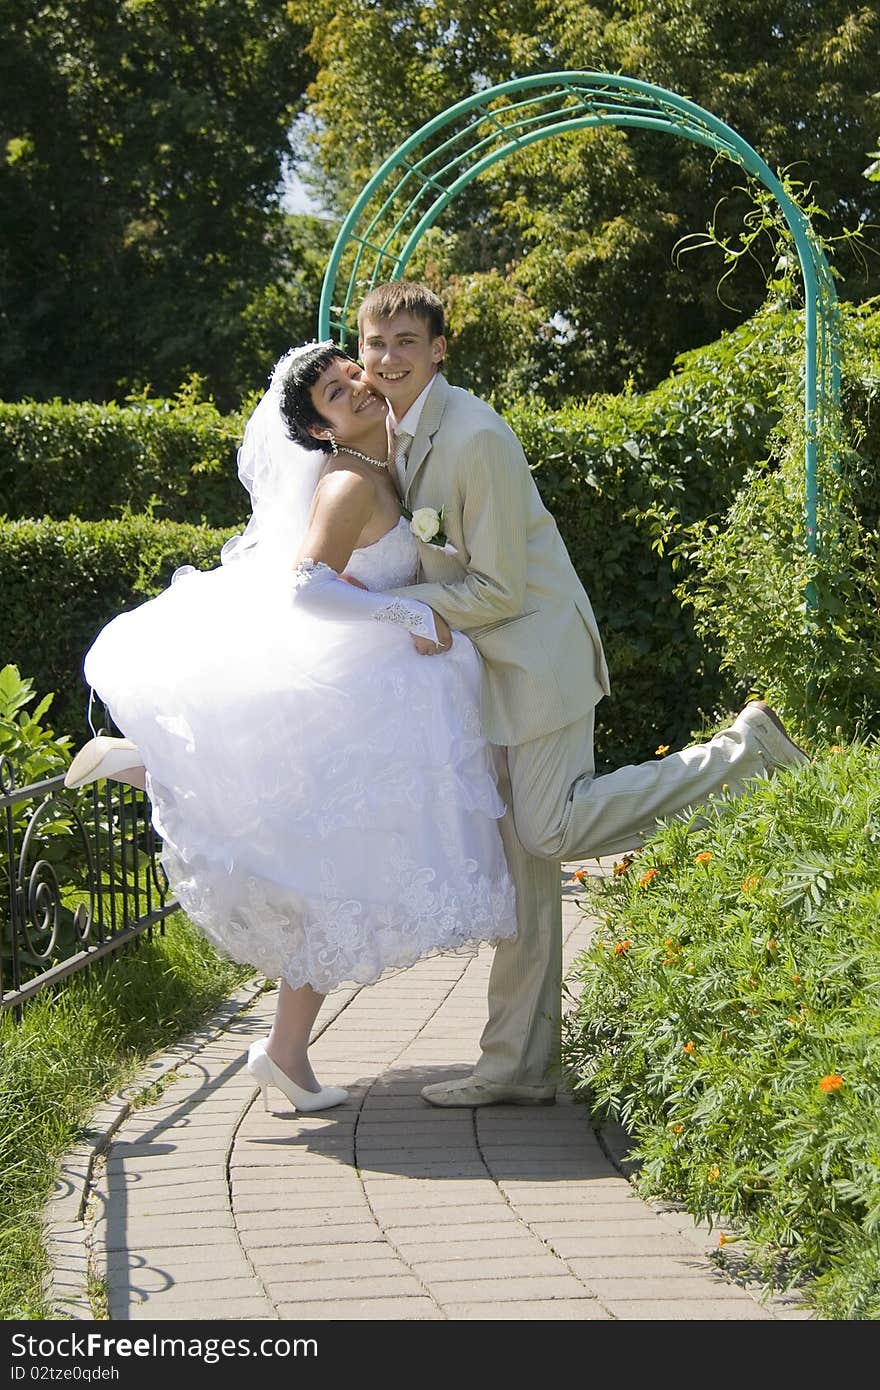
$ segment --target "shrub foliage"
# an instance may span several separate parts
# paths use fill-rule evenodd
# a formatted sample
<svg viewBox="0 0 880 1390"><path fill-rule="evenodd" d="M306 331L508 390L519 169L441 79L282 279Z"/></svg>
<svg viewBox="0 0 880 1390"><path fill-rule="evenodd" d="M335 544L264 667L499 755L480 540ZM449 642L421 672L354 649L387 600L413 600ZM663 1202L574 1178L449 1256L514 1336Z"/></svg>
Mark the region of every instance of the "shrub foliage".
<svg viewBox="0 0 880 1390"><path fill-rule="evenodd" d="M797 772L759 781L747 798L714 802L702 829L690 829L686 818L671 819L640 854L620 861L613 875L589 888L603 925L573 971L583 992L565 1027L564 1056L598 1113L621 1119L636 1139L642 1192L679 1197L695 1216L732 1220L767 1279L785 1267L790 1277L813 1276L812 1294L823 1316L880 1318L880 1121L876 1102L880 1072L880 746L833 748Z"/></svg>
<svg viewBox="0 0 880 1390"><path fill-rule="evenodd" d="M222 544L233 532L156 520L143 516L133 516L114 521L16 521L0 524L0 589L4 604L4 658L22 671L32 673L41 686L57 691L52 718L59 731L73 734L79 741L86 732L87 691L81 673L84 654L99 630L110 619L163 590L177 567L187 563L206 570L216 564Z"/></svg>
<svg viewBox="0 0 880 1390"><path fill-rule="evenodd" d="M211 402L179 400L145 400L122 407L112 404L37 402L0 403L0 496L6 517L102 520L127 512L151 512L158 518L229 526L248 511L248 499L236 475L235 459L243 425L238 416L222 416Z"/></svg>

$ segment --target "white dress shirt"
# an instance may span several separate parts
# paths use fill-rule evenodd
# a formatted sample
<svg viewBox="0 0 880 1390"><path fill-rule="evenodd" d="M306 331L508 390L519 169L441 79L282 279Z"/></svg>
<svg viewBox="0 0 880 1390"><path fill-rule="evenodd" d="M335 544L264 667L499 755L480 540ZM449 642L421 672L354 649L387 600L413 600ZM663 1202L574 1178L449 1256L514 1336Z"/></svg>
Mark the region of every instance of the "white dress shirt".
<svg viewBox="0 0 880 1390"><path fill-rule="evenodd" d="M436 379L436 372L398 423L389 405L389 418L394 444L394 457L400 491L404 489L405 462L398 457L400 436L409 435L409 443L415 437L425 403Z"/></svg>

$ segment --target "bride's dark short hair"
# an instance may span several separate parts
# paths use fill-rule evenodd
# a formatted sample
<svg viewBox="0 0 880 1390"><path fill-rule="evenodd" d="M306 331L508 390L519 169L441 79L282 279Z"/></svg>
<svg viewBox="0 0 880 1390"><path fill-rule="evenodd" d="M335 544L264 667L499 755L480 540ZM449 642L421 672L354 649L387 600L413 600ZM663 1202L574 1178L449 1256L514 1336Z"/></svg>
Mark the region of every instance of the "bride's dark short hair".
<svg viewBox="0 0 880 1390"><path fill-rule="evenodd" d="M289 437L306 448L330 451L330 442L318 439L309 432L310 426L325 426L329 423L316 409L311 397L311 389L326 369L337 359L353 360L333 342L315 343L313 348L298 352L284 372L281 383L280 410Z"/></svg>

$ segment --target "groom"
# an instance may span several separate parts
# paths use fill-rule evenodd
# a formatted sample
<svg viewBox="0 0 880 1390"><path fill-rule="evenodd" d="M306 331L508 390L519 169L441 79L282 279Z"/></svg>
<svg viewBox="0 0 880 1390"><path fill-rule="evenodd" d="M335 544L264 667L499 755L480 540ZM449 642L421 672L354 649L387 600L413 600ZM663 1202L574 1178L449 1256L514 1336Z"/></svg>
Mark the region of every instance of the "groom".
<svg viewBox="0 0 880 1390"><path fill-rule="evenodd" d="M755 701L720 735L661 760L594 776L594 710L610 683L593 610L550 514L544 508L519 441L499 415L480 399L449 384L440 371L446 350L443 304L425 285L400 281L378 286L365 298L358 315L359 349L368 383L388 400L394 462L405 507L443 509L443 528L456 553L420 541L420 583L398 591L425 602L435 610L440 647L447 645L450 627L466 633L482 655L482 732L498 749L499 791L510 809L500 825L517 898L518 938L496 947L488 991L489 1015L473 1075L424 1087L422 1097L434 1106L479 1106L492 1103L551 1104L555 1098L561 1011L562 943L560 861L621 853L640 846L657 819L698 805L723 789L741 793L745 779L807 761L768 706Z"/></svg>

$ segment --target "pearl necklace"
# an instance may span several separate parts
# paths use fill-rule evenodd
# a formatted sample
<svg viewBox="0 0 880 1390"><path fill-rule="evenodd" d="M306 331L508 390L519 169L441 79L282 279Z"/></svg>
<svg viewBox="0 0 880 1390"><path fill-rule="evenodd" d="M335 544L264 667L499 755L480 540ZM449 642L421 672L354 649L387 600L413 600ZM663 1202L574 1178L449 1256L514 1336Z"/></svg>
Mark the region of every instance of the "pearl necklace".
<svg viewBox="0 0 880 1390"><path fill-rule="evenodd" d="M388 462L376 459L356 449L343 445L333 450L334 454L338 452L343 452L379 468L388 469Z"/></svg>

